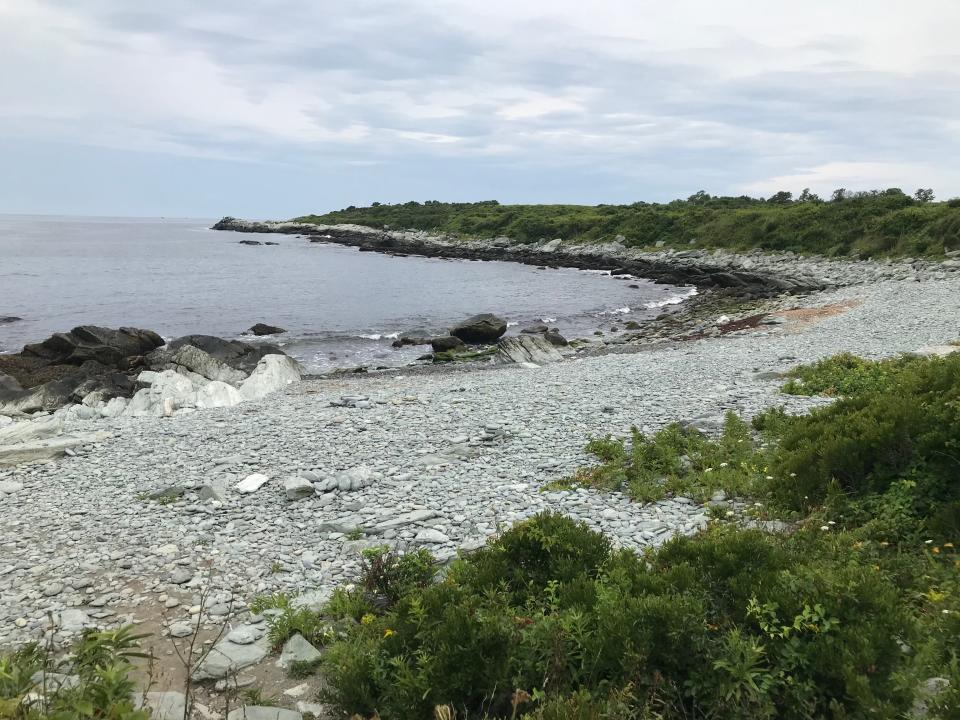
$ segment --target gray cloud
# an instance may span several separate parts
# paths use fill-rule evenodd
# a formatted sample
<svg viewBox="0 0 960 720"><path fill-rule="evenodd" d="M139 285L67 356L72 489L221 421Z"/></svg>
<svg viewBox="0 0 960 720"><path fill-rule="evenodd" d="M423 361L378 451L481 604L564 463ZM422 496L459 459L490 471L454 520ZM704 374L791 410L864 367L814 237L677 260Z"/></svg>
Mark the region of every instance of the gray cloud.
<svg viewBox="0 0 960 720"><path fill-rule="evenodd" d="M960 171L945 159L957 155L960 79L951 42L936 31L950 17L960 20L960 9L939 3L905 9L890 0L869 24L823 0L812 0L808 9L833 8L833 31L826 35L796 19L761 19L746 5L721 17L707 0L681 0L690 12L678 22L665 10L611 0L598 2L590 14L568 2L490 3L480 10L466 0L391 2L193 2L178 0L152 6L111 0L13 0L7 15L30 31L12 32L0 9L0 60L23 70L0 78L0 92L11 101L0 113L0 132L8 137L189 157L227 159L299 168L388 168L458 161L478 174L518 171L553 186L556 172L569 173L568 200L576 200L576 175L602 171L609 187L648 197L704 187L714 192L771 191L786 180L821 184L856 181L866 186L900 172L905 187L934 176L950 194L960 192ZM898 26L907 24L930 37L910 37ZM886 37L904 35L899 46L885 48ZM451 186L438 176L437 195ZM397 192L404 191L402 174L396 173Z"/></svg>

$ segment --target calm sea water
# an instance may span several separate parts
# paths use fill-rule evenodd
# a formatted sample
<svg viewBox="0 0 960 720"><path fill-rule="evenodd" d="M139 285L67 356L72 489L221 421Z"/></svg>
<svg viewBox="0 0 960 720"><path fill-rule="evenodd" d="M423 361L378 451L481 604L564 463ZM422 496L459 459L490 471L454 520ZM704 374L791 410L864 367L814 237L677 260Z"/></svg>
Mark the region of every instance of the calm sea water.
<svg viewBox="0 0 960 720"><path fill-rule="evenodd" d="M293 236L246 235L208 230L214 220L130 219L0 215L0 316L21 316L24 321L0 325L0 352L18 351L22 345L81 324L147 327L168 338L196 332L240 339L244 330L259 321L280 326L290 331L274 340L313 371L364 364L404 365L429 348L391 348L396 333L415 328L443 329L472 314L491 311L509 319L512 333L531 322L546 320L570 337L587 335L631 319L642 322L693 291L639 280L623 281L600 273L570 269L539 269L521 264L386 256L335 245L316 244ZM278 246L245 246L237 243L243 238L276 241Z"/></svg>

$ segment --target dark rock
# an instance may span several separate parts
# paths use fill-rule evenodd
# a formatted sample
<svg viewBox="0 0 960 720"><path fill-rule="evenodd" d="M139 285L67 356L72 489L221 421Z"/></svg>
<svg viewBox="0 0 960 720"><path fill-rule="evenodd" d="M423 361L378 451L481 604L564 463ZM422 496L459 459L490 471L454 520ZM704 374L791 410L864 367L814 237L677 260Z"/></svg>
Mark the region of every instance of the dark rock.
<svg viewBox="0 0 960 720"><path fill-rule="evenodd" d="M258 323L248 329L247 333L259 336L281 334L287 332L285 329L278 327L262 323Z"/></svg>
<svg viewBox="0 0 960 720"><path fill-rule="evenodd" d="M551 329L542 336L551 344L555 346L566 346L569 344L567 339L563 336L555 329Z"/></svg>
<svg viewBox="0 0 960 720"><path fill-rule="evenodd" d="M434 352L444 352L452 350L456 348L464 346L465 343L460 338L453 336L434 337L430 343Z"/></svg>
<svg viewBox="0 0 960 720"><path fill-rule="evenodd" d="M450 330L450 334L468 343L489 343L494 342L506 332L507 326L506 321L492 314L486 313L473 316L462 322Z"/></svg>
<svg viewBox="0 0 960 720"><path fill-rule="evenodd" d="M173 355L182 346L191 345L205 352L233 368L249 373L253 371L261 358L270 354L286 354L278 347L269 343L255 344L223 339L214 336L198 335L189 335L171 341L166 347L152 353L147 359L150 367L161 367L170 362Z"/></svg>
<svg viewBox="0 0 960 720"><path fill-rule="evenodd" d="M14 316L0 316L0 324L8 324L23 320L22 318Z"/></svg>
<svg viewBox="0 0 960 720"><path fill-rule="evenodd" d="M134 393L136 384L132 378L119 372L111 372L88 378L75 387L71 394L71 399L78 404L91 392L97 392L101 394L101 400L106 402L116 397L130 397Z"/></svg>
<svg viewBox="0 0 960 720"><path fill-rule="evenodd" d="M436 333L425 329L417 329L401 333L397 339L391 344L395 347L400 347L410 345L422 345L431 344L432 339L436 337Z"/></svg>
<svg viewBox="0 0 960 720"><path fill-rule="evenodd" d="M163 344L162 338L152 331L133 328L121 328L117 330L95 326L79 326L67 333L57 333L38 344L26 345L21 354L38 358L50 364L62 364L81 365L87 361L94 360L105 366L116 367L119 362L128 357L146 354Z"/></svg>
<svg viewBox="0 0 960 720"><path fill-rule="evenodd" d="M535 323L531 325L524 328L520 331L523 334L542 334L550 331L547 325L543 323Z"/></svg>
<svg viewBox="0 0 960 720"><path fill-rule="evenodd" d="M263 244L267 246L276 246L280 244L278 242L268 241L267 241L263 243Z"/></svg>
<svg viewBox="0 0 960 720"><path fill-rule="evenodd" d="M237 242L239 244L251 246L259 246L263 244L262 242L254 240L242 240Z"/></svg>

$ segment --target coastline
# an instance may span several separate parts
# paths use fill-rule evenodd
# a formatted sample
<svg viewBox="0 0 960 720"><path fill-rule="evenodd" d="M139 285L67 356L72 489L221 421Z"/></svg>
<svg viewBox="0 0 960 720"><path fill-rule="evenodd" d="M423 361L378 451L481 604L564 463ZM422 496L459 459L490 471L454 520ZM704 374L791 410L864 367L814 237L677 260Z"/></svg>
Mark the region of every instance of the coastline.
<svg viewBox="0 0 960 720"><path fill-rule="evenodd" d="M83 627L107 627L137 619L159 657L166 656L172 631L198 620L204 639L214 638L222 622L250 623L246 602L264 593L291 592L316 600L353 579L363 549L381 544L427 548L444 560L483 544L504 526L544 510L560 511L608 534L618 546L639 550L660 545L673 536L698 533L707 521L707 508L683 497L640 505L617 493L550 488L591 461L583 448L590 437L627 434L632 425L647 433L679 420L710 429L730 410L749 417L777 404L801 413L831 400L781 395L779 375L793 366L845 351L876 359L946 343L960 335L960 274L953 269L895 263L849 264L835 287L800 295L754 298L709 291L683 311L693 318L680 329L663 319L664 338L652 331L628 344L592 347L560 362L533 368L516 365L447 365L305 379L259 401L172 417L124 417L66 421L66 430L108 432L113 436L54 462L0 469L0 482L22 486L0 497L4 517L0 537L10 559L0 564L0 648L42 638L67 645ZM291 499L285 485L292 478L338 479L346 472L365 476L371 483L354 490L319 492ZM268 689L283 690L269 659L242 670ZM239 493L235 486L255 472L269 479L252 494ZM714 301L742 310L717 326ZM181 686L176 667L165 668L170 690ZM195 611L202 591L209 592L209 606ZM743 322L743 316L776 320ZM368 400L344 405L344 397Z"/></svg>
<svg viewBox="0 0 960 720"><path fill-rule="evenodd" d="M305 236L311 242L326 242L355 247L361 251L457 259L498 260L541 266L559 266L632 275L663 283L694 286L700 291L715 291L729 297L749 300L801 294L885 280L902 279L960 269L960 261L939 262L927 260L838 260L815 256L753 252L744 254L693 248L686 250L654 250L627 247L619 240L601 243L572 243L557 239L532 243L517 243L508 238L468 239L420 231L377 229L356 225L322 225L289 221L250 221L227 217L216 223L211 229L256 234L275 233Z"/></svg>

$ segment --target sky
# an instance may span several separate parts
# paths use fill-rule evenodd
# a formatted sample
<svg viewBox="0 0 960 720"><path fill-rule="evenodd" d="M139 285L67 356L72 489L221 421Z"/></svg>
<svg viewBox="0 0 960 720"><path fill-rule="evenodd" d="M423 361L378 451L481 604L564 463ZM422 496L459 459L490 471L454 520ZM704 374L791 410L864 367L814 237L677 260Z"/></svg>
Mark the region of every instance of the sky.
<svg viewBox="0 0 960 720"><path fill-rule="evenodd" d="M670 0L402 0L169 0L151 3L126 0L1 0L0 5L0 212L146 216L282 218L354 205L412 200L598 203L670 200L696 193L769 195L779 190L813 190L932 187L940 199L960 195L960 8L958 0L805 0Z"/></svg>

